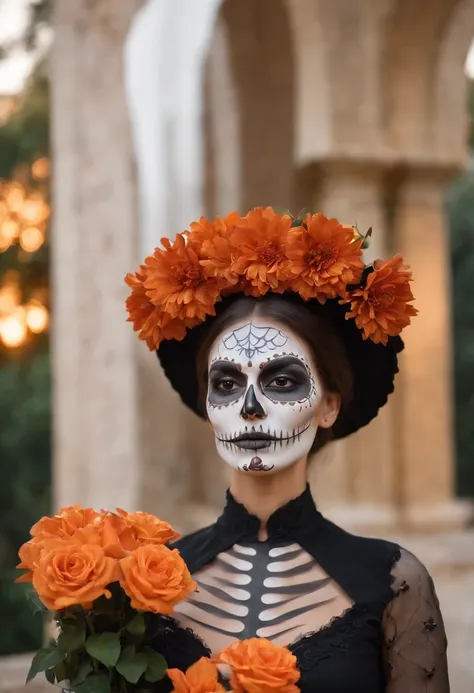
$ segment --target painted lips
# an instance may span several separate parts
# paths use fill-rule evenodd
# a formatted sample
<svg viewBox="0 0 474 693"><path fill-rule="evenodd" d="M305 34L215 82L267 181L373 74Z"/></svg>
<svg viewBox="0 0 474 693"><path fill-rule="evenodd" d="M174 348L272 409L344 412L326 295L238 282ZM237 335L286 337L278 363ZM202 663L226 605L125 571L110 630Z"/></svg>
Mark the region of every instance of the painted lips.
<svg viewBox="0 0 474 693"><path fill-rule="evenodd" d="M298 428L289 433L285 434L281 431L279 435L268 432L251 430L252 431L246 431L234 437L218 437L218 440L226 446L233 445L243 450L258 450L268 448L273 445L275 450L278 444L282 447L300 439L301 435L309 428L310 423L303 429Z"/></svg>
<svg viewBox="0 0 474 693"><path fill-rule="evenodd" d="M242 449L248 449L253 450L262 449L270 446L274 442L278 440L276 437L262 432L247 432L228 441L231 443Z"/></svg>

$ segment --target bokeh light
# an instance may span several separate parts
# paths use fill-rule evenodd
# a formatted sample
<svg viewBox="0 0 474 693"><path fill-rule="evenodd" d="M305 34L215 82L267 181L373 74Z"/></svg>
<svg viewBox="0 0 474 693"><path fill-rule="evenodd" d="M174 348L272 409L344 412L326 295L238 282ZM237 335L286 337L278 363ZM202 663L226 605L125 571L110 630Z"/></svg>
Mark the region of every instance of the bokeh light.
<svg viewBox="0 0 474 693"><path fill-rule="evenodd" d="M22 312L18 311L16 313L6 318L0 319L0 337L5 346L12 348L21 346L27 338L27 326Z"/></svg>
<svg viewBox="0 0 474 693"><path fill-rule="evenodd" d="M44 236L42 232L39 228L33 226L27 228L22 231L19 239L20 245L22 249L30 253L36 252L42 245L44 241Z"/></svg>
<svg viewBox="0 0 474 693"><path fill-rule="evenodd" d="M34 162L32 166L32 173L33 177L37 180L42 180L47 179L50 175L50 160L46 157L42 157Z"/></svg>
<svg viewBox="0 0 474 693"><path fill-rule="evenodd" d="M25 317L26 323L31 332L38 334L44 331L48 327L49 321L49 314L46 307L35 301L32 301L25 306Z"/></svg>

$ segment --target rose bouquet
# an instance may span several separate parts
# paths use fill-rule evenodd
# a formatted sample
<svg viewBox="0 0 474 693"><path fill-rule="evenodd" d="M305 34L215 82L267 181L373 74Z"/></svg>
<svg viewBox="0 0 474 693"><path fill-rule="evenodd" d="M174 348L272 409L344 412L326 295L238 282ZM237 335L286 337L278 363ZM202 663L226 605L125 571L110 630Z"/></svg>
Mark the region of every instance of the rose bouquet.
<svg viewBox="0 0 474 693"><path fill-rule="evenodd" d="M21 547L19 568L28 571L16 581L30 582L43 605L50 611L57 626L57 637L34 656L27 680L31 680L40 672L44 672L49 683L61 683L79 693L118 693L127 691L133 683L144 689L166 676L167 664L163 656L147 645L147 625L151 614L171 615L174 607L197 588L178 550L166 546L178 536L170 525L147 513L107 512L72 506L63 509L55 517L44 517L30 529L32 538Z"/></svg>
<svg viewBox="0 0 474 693"><path fill-rule="evenodd" d="M27 682L43 671L48 681L81 693L126 693L130 690L149 692L155 683L168 676L176 693L220 693L225 690L222 682L227 680L234 693L296 693L299 676L295 656L286 648L277 646L265 639L254 638L234 643L213 659L202 658L185 672L168 667L164 657L151 646L148 631L151 614L170 616L176 604L185 599L197 588L179 551L166 545L179 537L169 524L149 514L141 512L131 513L118 509L116 513L72 506L62 509L58 515L43 518L32 527L30 540L21 547L19 568L27 571L16 582L30 582L43 605L50 611L57 626L57 636L33 658Z"/></svg>

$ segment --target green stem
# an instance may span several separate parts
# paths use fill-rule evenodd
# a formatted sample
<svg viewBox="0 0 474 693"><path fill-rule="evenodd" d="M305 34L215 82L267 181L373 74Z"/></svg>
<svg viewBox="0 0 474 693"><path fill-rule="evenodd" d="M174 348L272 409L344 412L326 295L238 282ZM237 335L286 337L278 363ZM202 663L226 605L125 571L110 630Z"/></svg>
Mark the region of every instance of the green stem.
<svg viewBox="0 0 474 693"><path fill-rule="evenodd" d="M91 634L95 634L95 629L92 616L90 613L84 612L86 622ZM99 671L99 663L96 659L91 657L92 664L95 672Z"/></svg>
<svg viewBox="0 0 474 693"><path fill-rule="evenodd" d="M85 613L85 619L91 633L91 634L95 634L95 629L92 616L88 613Z"/></svg>

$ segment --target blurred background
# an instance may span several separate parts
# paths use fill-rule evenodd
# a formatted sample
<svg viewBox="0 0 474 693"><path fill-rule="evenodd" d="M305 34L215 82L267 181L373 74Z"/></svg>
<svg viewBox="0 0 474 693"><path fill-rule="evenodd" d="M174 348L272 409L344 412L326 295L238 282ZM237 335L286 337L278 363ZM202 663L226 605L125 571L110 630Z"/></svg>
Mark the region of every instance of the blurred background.
<svg viewBox="0 0 474 693"><path fill-rule="evenodd" d="M297 212L304 207L374 231L368 259L402 251L413 270L419 316L408 331L396 393L375 422L355 436L324 451L311 470L313 491L324 512L348 529L398 539L428 564L437 584L449 636L453 693L473 693L472 643L474 638L474 536L472 506L474 489L474 0L280 0L0 0L0 692L20 690L32 651L40 646L45 628L25 585L13 585L18 547L27 539L30 526L42 515L68 504L150 510L188 530L213 520L219 511L227 479L205 427L186 411L168 387L155 361L125 322L123 277L165 236L172 237L201 214L214 215L269 204Z"/></svg>

